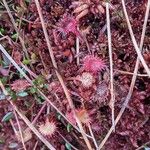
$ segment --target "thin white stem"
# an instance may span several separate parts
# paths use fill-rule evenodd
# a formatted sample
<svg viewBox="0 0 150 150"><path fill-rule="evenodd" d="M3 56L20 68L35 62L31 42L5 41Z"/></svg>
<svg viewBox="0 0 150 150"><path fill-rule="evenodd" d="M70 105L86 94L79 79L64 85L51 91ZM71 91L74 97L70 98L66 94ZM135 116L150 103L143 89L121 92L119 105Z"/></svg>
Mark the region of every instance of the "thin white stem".
<svg viewBox="0 0 150 150"><path fill-rule="evenodd" d="M38 141L37 141L34 146L33 149L34 150L36 150L37 149Z"/></svg>
<svg viewBox="0 0 150 150"><path fill-rule="evenodd" d="M115 121L115 124L117 124L125 110L129 102L132 95L132 94L134 87L137 75L139 65L140 61L138 58L137 58L135 67L131 83L128 94L122 107ZM145 16L143 27L141 39L140 43L140 47L139 45L141 51L142 51L144 40L146 29L148 19L150 7L150 0L148 0L146 11ZM113 126L112 126L103 140L100 144L99 146L99 150L102 149L102 148L110 136L113 130Z"/></svg>
<svg viewBox="0 0 150 150"><path fill-rule="evenodd" d="M131 72L120 70L115 69L115 71L120 72L118 73L124 74L133 75L133 73ZM142 77L148 77L148 75L146 74L137 74L137 76Z"/></svg>
<svg viewBox="0 0 150 150"><path fill-rule="evenodd" d="M126 8L124 0L121 0L123 8L124 13L126 18L127 23L131 38L135 49L139 59L140 59L141 62L144 68L149 76L150 78L150 70L145 61L140 50L140 48L139 48L135 38L134 35L131 25L129 19ZM149 1L147 4L147 7L150 7Z"/></svg>
<svg viewBox="0 0 150 150"><path fill-rule="evenodd" d="M80 63L79 52L79 46L80 42L79 44L79 39L80 38L76 37L76 49L77 61L77 65L81 64Z"/></svg>
<svg viewBox="0 0 150 150"><path fill-rule="evenodd" d="M16 129L12 120L11 118L10 121L9 121L15 134L17 137L17 129Z"/></svg>
<svg viewBox="0 0 150 150"><path fill-rule="evenodd" d="M14 113L18 126L21 139L21 140L24 150L27 150L25 144L22 131L21 126L19 122L18 116L17 115L14 109Z"/></svg>
<svg viewBox="0 0 150 150"><path fill-rule="evenodd" d="M110 3L106 2L106 15L107 25L107 29L108 45L109 52L110 68L110 92L111 94L110 107L112 111L112 124L114 128L114 132L115 130L115 122L114 109L115 99L114 90L114 86L113 71L113 62L112 53L111 38L110 22L109 6L109 4Z"/></svg>
<svg viewBox="0 0 150 150"><path fill-rule="evenodd" d="M41 114L46 106L47 105L47 101L45 101L43 105L36 116L33 120L32 123L34 125Z"/></svg>
<svg viewBox="0 0 150 150"><path fill-rule="evenodd" d="M93 139L94 144L96 148L97 149L98 149L98 145L95 138L90 124L88 124L88 127L91 135Z"/></svg>

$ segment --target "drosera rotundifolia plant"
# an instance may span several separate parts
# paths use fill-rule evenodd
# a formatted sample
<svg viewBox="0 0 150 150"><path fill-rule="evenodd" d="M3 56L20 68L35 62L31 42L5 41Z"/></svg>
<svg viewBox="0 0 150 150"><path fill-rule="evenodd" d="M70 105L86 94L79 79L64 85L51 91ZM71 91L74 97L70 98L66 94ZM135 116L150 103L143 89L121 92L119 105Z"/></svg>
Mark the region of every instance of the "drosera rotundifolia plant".
<svg viewBox="0 0 150 150"><path fill-rule="evenodd" d="M141 150L148 150L150 147L150 138L149 134L150 128L150 81L148 71L145 67L149 67L150 54L149 50L150 36L149 18L150 0L130 0L126 1L122 0L62 0L32 0L11 1L1 0L0 5L0 94L0 149L22 149L26 150L37 149L68 150L108 150L130 150L134 149ZM142 50L140 56L138 50ZM111 106L113 98L114 106ZM140 45L138 49L137 42ZM114 111L114 119L112 116Z"/></svg>

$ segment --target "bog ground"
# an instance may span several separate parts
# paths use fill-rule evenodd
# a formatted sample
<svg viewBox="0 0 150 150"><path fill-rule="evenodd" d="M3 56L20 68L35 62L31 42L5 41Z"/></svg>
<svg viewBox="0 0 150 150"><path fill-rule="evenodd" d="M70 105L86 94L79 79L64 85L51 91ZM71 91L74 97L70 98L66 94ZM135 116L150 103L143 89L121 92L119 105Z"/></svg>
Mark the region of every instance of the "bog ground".
<svg viewBox="0 0 150 150"><path fill-rule="evenodd" d="M0 122L0 150L6 150L10 149L19 150L45 150L49 149L54 150L141 150L150 150L150 17L149 13L150 5L150 0L55 0L1 0L0 3Z"/></svg>

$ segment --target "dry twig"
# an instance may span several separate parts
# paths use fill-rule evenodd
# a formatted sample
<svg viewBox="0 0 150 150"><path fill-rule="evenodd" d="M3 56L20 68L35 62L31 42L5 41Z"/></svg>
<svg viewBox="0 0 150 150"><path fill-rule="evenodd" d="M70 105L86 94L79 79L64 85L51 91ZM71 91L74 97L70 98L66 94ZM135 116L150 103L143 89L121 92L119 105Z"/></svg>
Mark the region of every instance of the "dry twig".
<svg viewBox="0 0 150 150"><path fill-rule="evenodd" d="M24 149L25 150L27 150L25 144L22 131L21 126L19 122L19 120L15 110L14 109L14 114L16 119L19 130L20 135L22 144Z"/></svg>
<svg viewBox="0 0 150 150"><path fill-rule="evenodd" d="M79 46L80 42L79 44L79 39L80 38L76 37L76 49L77 61L77 65L81 64L80 63L80 59L79 56L80 58L79 53Z"/></svg>
<svg viewBox="0 0 150 150"><path fill-rule="evenodd" d="M134 73L126 71L120 70L115 69L115 71L116 71L122 74L133 75ZM146 74L137 74L137 76L142 77L148 77L148 75Z"/></svg>
<svg viewBox="0 0 150 150"><path fill-rule="evenodd" d="M112 53L111 38L110 22L109 6L109 4L110 3L106 2L106 15L107 25L107 29L108 45L109 52L110 68L110 92L111 94L110 107L112 111L112 124L114 128L114 132L115 130L115 120L114 111L115 97L114 92L114 88L113 84L114 86L113 71L113 62Z"/></svg>

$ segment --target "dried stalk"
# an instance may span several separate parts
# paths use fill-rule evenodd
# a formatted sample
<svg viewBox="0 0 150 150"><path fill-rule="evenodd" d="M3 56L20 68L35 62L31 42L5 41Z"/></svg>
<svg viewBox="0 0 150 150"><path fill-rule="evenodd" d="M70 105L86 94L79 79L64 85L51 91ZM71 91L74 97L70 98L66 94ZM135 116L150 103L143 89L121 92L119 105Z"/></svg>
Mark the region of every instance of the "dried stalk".
<svg viewBox="0 0 150 150"><path fill-rule="evenodd" d="M90 124L88 124L88 127L91 135L93 139L94 144L97 150L98 146L98 145L93 133L92 129Z"/></svg>
<svg viewBox="0 0 150 150"><path fill-rule="evenodd" d="M24 149L25 150L27 150L25 144L22 131L21 126L19 122L19 120L15 110L14 109L14 114L17 122L20 135L22 144Z"/></svg>
<svg viewBox="0 0 150 150"><path fill-rule="evenodd" d="M51 59L53 65L56 70L55 71L58 78L60 82L65 94L69 104L74 115L77 123L82 135L85 142L88 148L88 149L92 150L92 147L88 139L85 135L85 132L81 123L76 114L75 109L73 103L73 102L67 88L62 78L62 77L57 70L57 64L55 60L55 59L50 43L48 35L44 21L40 5L38 0L35 0L35 3L38 11L42 26L44 34L47 44L49 52Z"/></svg>
<svg viewBox="0 0 150 150"><path fill-rule="evenodd" d="M129 102L132 95L132 94L134 87L137 75L139 63L140 63L140 60L137 56L136 64L135 66L133 75L131 83L128 94L122 107L115 121L115 124L117 124L125 110ZM140 44L140 50L142 51L144 40L146 29L148 19L150 7L150 0L148 0L146 11L145 16L143 27L141 39ZM100 144L99 146L99 150L103 147L106 142L111 134L113 130L113 126L112 126L103 140Z"/></svg>
<svg viewBox="0 0 150 150"><path fill-rule="evenodd" d="M107 29L108 45L109 52L110 66L110 87L111 99L109 104L112 111L112 124L115 132L115 120L114 111L115 97L114 92L114 88L113 84L114 86L113 71L113 62L112 53L111 38L110 22L109 6L109 4L110 3L106 2L106 15L107 25Z"/></svg>
<svg viewBox="0 0 150 150"><path fill-rule="evenodd" d="M135 38L134 35L131 25L129 19L126 8L124 0L121 0L123 8L123 11L125 15L128 27L131 38L135 49L139 59L140 59L141 62L144 68L149 76L150 78L150 70L145 61L143 57L140 49L139 48ZM150 7L149 1L147 4L147 7Z"/></svg>
<svg viewBox="0 0 150 150"><path fill-rule="evenodd" d="M115 69L115 71L116 71L122 74L133 75L133 73L131 72L120 70ZM148 77L148 75L146 74L137 74L137 76L142 77Z"/></svg>
<svg viewBox="0 0 150 150"><path fill-rule="evenodd" d="M32 124L35 124L37 120L43 111L47 104L46 100L43 105L34 119L33 118Z"/></svg>
<svg viewBox="0 0 150 150"><path fill-rule="evenodd" d="M79 52L79 46L80 42L79 44L79 39L80 38L76 37L76 51L77 61L77 65L81 64L80 63Z"/></svg>
<svg viewBox="0 0 150 150"><path fill-rule="evenodd" d="M34 146L33 149L33 150L37 150L38 141L37 141Z"/></svg>

